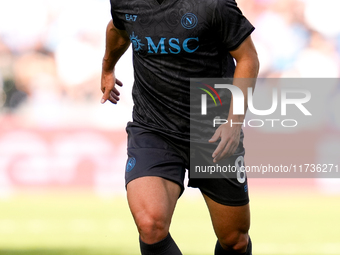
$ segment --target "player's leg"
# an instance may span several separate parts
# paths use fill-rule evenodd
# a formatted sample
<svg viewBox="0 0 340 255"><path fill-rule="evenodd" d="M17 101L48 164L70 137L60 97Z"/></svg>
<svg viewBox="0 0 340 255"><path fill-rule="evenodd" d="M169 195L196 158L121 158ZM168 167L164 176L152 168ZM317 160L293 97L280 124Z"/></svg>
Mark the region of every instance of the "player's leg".
<svg viewBox="0 0 340 255"><path fill-rule="evenodd" d="M169 142L166 138L152 131L148 130L136 123L133 122L128 124L127 128L128 138L128 158L126 166L125 177L129 206L140 234L140 247L143 255L177 255L182 254L172 239L169 233L169 228L171 220L177 200L184 189L185 163L180 153Z"/></svg>
<svg viewBox="0 0 340 255"><path fill-rule="evenodd" d="M165 238L168 233L169 228L173 212L178 198L181 191L181 189L179 185L171 181L169 181L160 177L146 176L131 181L127 186L127 195L130 208L138 229L142 241L149 244L157 242Z"/></svg>
<svg viewBox="0 0 340 255"><path fill-rule="evenodd" d="M244 165L244 151L243 144L240 142L239 146L234 155L218 163L222 166L229 166L225 169L231 169L230 172L217 172L209 178L205 178L189 179L189 186L198 187L203 195L209 210L213 226L218 239L215 250L215 255L232 254L251 254L251 244L248 232L250 225L250 221L249 200L247 178L246 173L240 171ZM202 165L213 165L211 158L212 151L216 148L212 145L199 145L195 147L195 154L191 163Z"/></svg>
<svg viewBox="0 0 340 255"><path fill-rule="evenodd" d="M249 204L244 205L240 206L229 206L217 203L206 195L203 195L209 210L213 226L218 239L215 250L215 255L230 254L251 254L251 244L250 239L248 235L248 231L250 226L250 215Z"/></svg>
<svg viewBox="0 0 340 255"><path fill-rule="evenodd" d="M140 235L140 246L142 254L155 254L174 255L181 254L180 250L172 239L169 233L169 229L171 220L177 200L181 192L181 187L176 183L160 177L147 176L132 180L127 186L127 195L130 208Z"/></svg>

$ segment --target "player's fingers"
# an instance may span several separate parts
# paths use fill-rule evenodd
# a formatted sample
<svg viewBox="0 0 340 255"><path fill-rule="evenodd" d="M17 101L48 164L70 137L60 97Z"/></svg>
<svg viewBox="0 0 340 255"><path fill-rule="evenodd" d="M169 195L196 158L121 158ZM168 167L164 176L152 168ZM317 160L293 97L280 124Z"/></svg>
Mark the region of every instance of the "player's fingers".
<svg viewBox="0 0 340 255"><path fill-rule="evenodd" d="M214 162L216 162L222 159L227 158L233 155L237 149L238 145L237 141L229 140L225 147L223 149L221 153L217 155L214 159Z"/></svg>
<svg viewBox="0 0 340 255"><path fill-rule="evenodd" d="M123 86L123 83L119 80L116 78L116 84L120 86Z"/></svg>
<svg viewBox="0 0 340 255"><path fill-rule="evenodd" d="M116 89L118 88L113 87L111 91L111 95L113 93L117 95L118 97L120 94L120 92Z"/></svg>
<svg viewBox="0 0 340 255"><path fill-rule="evenodd" d="M117 103L119 100L119 98L117 99L111 96L108 98L108 102L109 101L114 104L118 104Z"/></svg>
<svg viewBox="0 0 340 255"><path fill-rule="evenodd" d="M104 103L109 99L110 95L110 90L109 89L105 89L105 87L102 89L104 90L103 93L104 93L102 97L101 101L102 105Z"/></svg>
<svg viewBox="0 0 340 255"><path fill-rule="evenodd" d="M220 137L220 131L218 130L216 130L213 136L210 138L209 143L213 143L217 141Z"/></svg>
<svg viewBox="0 0 340 255"><path fill-rule="evenodd" d="M119 101L119 92L118 94L113 91L111 91L110 96L110 98L112 98L118 101Z"/></svg>
<svg viewBox="0 0 340 255"><path fill-rule="evenodd" d="M119 102L119 98L120 92L116 89L118 88L113 87L112 89L107 88L106 90L104 86L104 92L103 92L104 94L102 98L101 103L105 103L108 100L115 104L116 104L118 100Z"/></svg>
<svg viewBox="0 0 340 255"><path fill-rule="evenodd" d="M221 140L218 145L214 152L213 151L212 157L214 158L218 156L223 150L226 146L227 145L227 141L223 140Z"/></svg>
<svg viewBox="0 0 340 255"><path fill-rule="evenodd" d="M217 161L218 163L218 161L231 156L232 154L233 156L234 151L233 151L234 149L231 143L231 142L227 143L226 145L221 152L221 153L218 154L214 159L215 164Z"/></svg>
<svg viewBox="0 0 340 255"><path fill-rule="evenodd" d="M213 156L213 162L215 163L222 159L223 158L222 154L223 156L223 152L225 148L223 148L219 153L218 152L214 158Z"/></svg>
<svg viewBox="0 0 340 255"><path fill-rule="evenodd" d="M220 136L219 135L215 133L209 140L209 143L213 143L217 142Z"/></svg>

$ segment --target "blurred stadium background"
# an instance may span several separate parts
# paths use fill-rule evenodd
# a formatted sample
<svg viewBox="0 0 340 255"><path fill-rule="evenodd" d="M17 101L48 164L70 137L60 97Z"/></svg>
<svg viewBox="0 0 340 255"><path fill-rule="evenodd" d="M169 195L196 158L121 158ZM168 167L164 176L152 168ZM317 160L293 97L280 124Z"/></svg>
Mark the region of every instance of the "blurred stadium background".
<svg viewBox="0 0 340 255"><path fill-rule="evenodd" d="M101 104L100 78L101 62L104 50L105 29L110 17L109 0L0 0L0 254L19 255L56 254L138 254L138 243L137 234L125 200L124 175L126 139L124 127L131 118L132 102L130 93L133 81L130 50L124 55L116 69L117 76L123 81L122 96L119 105ZM256 29L253 35L261 63L260 77L267 78L291 77L296 78L338 78L340 73L340 0L237 0L238 4ZM254 245L254 254L340 254L340 184L338 179L255 179L250 179L252 214L251 233ZM198 191L187 189L176 210L171 231L185 254L211 254L215 239L210 223L208 213ZM329 155L323 148L330 148L332 159L340 160L340 119L339 115L340 89L337 83L324 97L329 107L333 110L322 124L310 131L302 130L292 138L300 139L302 146L293 152L288 149L277 150L279 157L288 160L300 153L309 164ZM256 164L271 151L268 142L287 138L285 134L275 133L270 136L250 130L245 130L247 138L247 164ZM256 149L259 144L268 149L260 151Z"/></svg>

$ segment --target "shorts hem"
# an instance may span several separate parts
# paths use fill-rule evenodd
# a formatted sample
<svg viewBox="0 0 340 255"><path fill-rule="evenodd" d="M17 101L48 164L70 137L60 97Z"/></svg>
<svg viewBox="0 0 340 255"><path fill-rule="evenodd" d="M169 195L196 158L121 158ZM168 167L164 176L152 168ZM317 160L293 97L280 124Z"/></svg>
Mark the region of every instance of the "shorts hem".
<svg viewBox="0 0 340 255"><path fill-rule="evenodd" d="M221 201L223 200L216 197L206 193L203 191L198 187L193 187L195 188L199 188L202 194L206 195L208 197L217 203L220 204L228 206L243 206L249 204L250 201L248 197L248 199L244 199L239 201Z"/></svg>
<svg viewBox="0 0 340 255"><path fill-rule="evenodd" d="M139 175L133 176L127 180L126 181L125 185L125 189L127 189L127 186L130 182L139 178L146 177L157 177L162 178L169 181L173 182L179 185L181 189L181 191L179 197L184 193L185 188L183 184L184 183L179 182L179 181L172 178L168 176L163 176L155 174L150 174L146 175Z"/></svg>

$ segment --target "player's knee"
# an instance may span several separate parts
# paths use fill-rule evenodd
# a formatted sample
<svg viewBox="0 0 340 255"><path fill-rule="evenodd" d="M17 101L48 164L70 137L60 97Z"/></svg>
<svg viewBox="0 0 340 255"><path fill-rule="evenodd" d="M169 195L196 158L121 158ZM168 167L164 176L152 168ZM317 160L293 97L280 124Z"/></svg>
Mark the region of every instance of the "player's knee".
<svg viewBox="0 0 340 255"><path fill-rule="evenodd" d="M234 231L234 232L228 234L222 238L219 239L219 241L222 247L227 250L232 250L239 253L243 253L246 252L248 244L249 237L248 234L242 233L238 231Z"/></svg>
<svg viewBox="0 0 340 255"><path fill-rule="evenodd" d="M140 213L136 215L135 214L135 219L137 227L143 241L150 243L154 243L159 241L166 237L168 233L169 228L169 224L167 222L166 218L162 215L160 213L156 212L157 213Z"/></svg>

